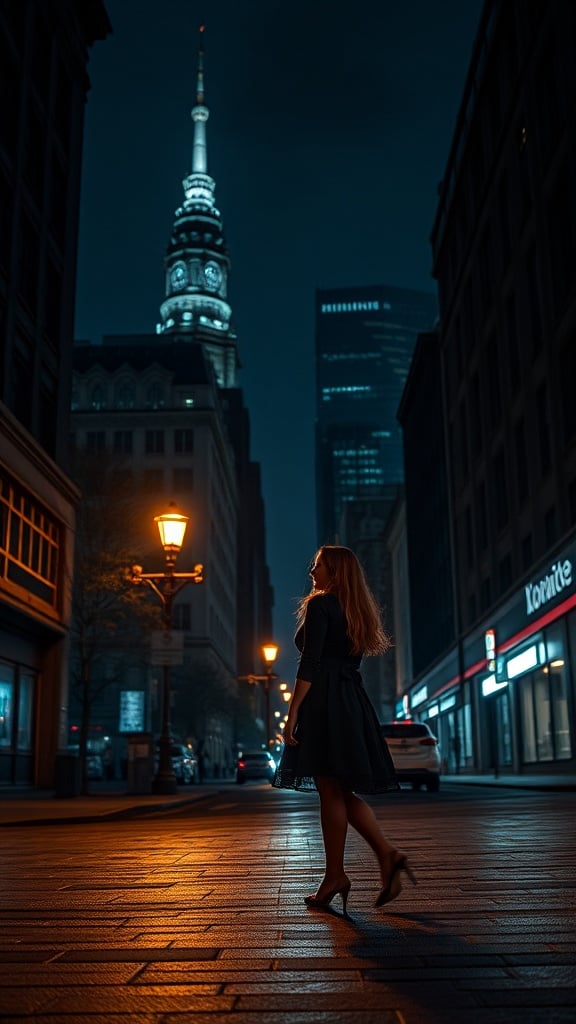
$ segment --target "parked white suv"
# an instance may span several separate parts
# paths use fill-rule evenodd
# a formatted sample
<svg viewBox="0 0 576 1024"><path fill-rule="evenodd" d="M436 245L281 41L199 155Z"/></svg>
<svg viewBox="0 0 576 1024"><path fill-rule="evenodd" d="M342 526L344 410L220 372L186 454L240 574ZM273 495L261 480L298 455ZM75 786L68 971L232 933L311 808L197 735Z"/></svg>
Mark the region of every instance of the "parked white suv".
<svg viewBox="0 0 576 1024"><path fill-rule="evenodd" d="M399 783L411 783L414 790L424 785L430 793L439 791L441 762L437 739L426 723L418 723L411 720L401 720L381 724L381 731L389 749Z"/></svg>

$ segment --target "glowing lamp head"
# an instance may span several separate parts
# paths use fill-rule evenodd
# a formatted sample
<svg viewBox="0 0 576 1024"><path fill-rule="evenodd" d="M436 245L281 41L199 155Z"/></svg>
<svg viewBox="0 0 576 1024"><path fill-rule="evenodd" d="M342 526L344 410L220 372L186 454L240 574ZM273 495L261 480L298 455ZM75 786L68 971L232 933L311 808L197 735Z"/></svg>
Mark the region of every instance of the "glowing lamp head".
<svg viewBox="0 0 576 1024"><path fill-rule="evenodd" d="M167 560L174 560L181 550L189 517L185 516L178 512L174 502L170 503L167 513L154 517L158 527L161 543L166 555Z"/></svg>
<svg viewBox="0 0 576 1024"><path fill-rule="evenodd" d="M267 667L270 667L275 661L277 657L279 649L277 645L271 643L262 645L261 649L263 657Z"/></svg>

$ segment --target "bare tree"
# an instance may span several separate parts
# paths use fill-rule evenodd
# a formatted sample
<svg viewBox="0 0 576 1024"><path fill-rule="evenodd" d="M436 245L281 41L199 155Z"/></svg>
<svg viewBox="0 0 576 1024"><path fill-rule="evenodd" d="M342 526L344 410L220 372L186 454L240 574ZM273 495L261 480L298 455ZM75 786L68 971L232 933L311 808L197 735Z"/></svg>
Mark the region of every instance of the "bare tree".
<svg viewBox="0 0 576 1024"><path fill-rule="evenodd" d="M82 500L78 509L74 577L72 591L71 662L70 686L80 708L79 753L82 765L82 792L87 790L86 757L90 724L94 705L105 689L120 680L128 664L134 664L135 652L145 650L149 631L159 626L159 613L156 604L135 590L128 578L130 567L143 558L139 548L135 501L129 485L121 487L119 474L112 471L104 458L88 458L84 453L76 477L82 492Z"/></svg>

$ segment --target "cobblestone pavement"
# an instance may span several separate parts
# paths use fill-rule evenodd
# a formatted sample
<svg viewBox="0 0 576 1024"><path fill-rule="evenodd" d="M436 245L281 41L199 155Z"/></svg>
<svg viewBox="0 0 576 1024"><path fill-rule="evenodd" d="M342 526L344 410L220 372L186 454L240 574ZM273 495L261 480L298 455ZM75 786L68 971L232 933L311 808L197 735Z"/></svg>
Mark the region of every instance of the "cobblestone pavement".
<svg viewBox="0 0 576 1024"><path fill-rule="evenodd" d="M574 840L575 795L446 787L439 795L400 793L373 802L391 840L408 852L419 880L385 910L372 909L378 882L372 857L355 835L349 839L347 862L353 886L349 904L350 918L306 909L302 899L321 880L322 856L315 796L275 792L264 786L229 787L208 801L134 820L0 829L0 1021L45 1024L198 1024L214 1019L223 1024L535 1024L574 1024L576 970Z"/></svg>

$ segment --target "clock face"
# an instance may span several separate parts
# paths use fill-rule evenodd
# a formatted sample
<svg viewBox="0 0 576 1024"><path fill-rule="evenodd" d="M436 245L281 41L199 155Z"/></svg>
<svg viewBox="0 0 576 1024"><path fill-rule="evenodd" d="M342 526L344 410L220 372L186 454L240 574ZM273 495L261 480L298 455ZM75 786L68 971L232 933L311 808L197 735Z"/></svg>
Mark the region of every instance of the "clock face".
<svg viewBox="0 0 576 1024"><path fill-rule="evenodd" d="M187 282L187 271L185 265L181 263L175 265L171 272L170 279L171 277L171 283L173 288L179 290L185 286Z"/></svg>
<svg viewBox="0 0 576 1024"><path fill-rule="evenodd" d="M222 280L222 270L216 262L210 261L204 266L204 274L207 288L212 291L216 291L220 287Z"/></svg>

